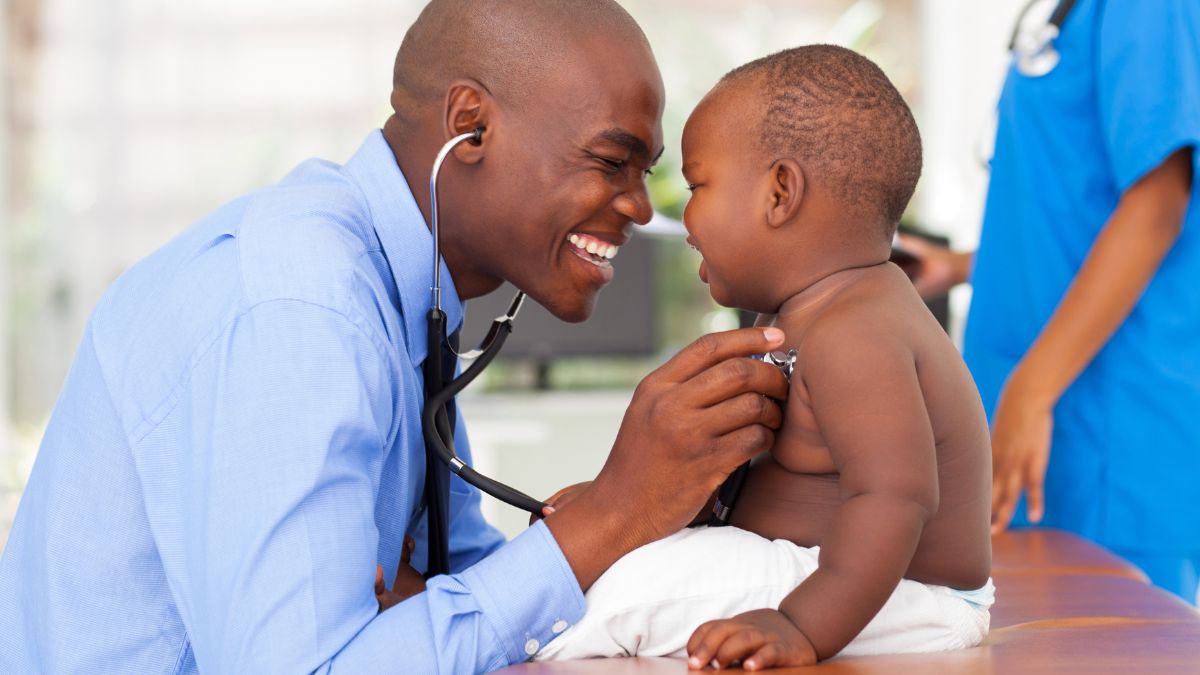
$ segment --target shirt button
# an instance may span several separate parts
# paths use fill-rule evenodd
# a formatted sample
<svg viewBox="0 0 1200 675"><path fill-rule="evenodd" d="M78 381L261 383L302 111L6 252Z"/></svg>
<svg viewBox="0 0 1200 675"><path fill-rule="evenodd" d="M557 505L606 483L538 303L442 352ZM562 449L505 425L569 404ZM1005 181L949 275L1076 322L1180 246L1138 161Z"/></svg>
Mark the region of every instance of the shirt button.
<svg viewBox="0 0 1200 675"><path fill-rule="evenodd" d="M540 646L539 642L535 639L531 639L526 642L524 646L524 650L527 655L532 656L536 654L539 650Z"/></svg>
<svg viewBox="0 0 1200 675"><path fill-rule="evenodd" d="M564 620L558 620L552 627L552 632L555 634L560 634L568 628L569 624Z"/></svg>

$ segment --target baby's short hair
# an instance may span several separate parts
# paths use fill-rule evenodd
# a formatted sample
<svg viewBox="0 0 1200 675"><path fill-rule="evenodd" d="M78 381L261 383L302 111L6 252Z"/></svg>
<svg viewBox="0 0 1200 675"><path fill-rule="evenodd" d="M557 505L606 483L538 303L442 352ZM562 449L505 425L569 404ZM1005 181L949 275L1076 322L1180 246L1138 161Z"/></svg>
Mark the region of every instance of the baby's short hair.
<svg viewBox="0 0 1200 675"><path fill-rule="evenodd" d="M921 141L917 125L907 104L879 67L866 58L850 50L832 45L813 45L784 50L744 65L726 74L721 83L740 84L754 76L763 77L761 95L767 107L759 130L763 149L773 160L791 157L819 171L842 199L880 217L889 240L915 190L922 166Z"/></svg>

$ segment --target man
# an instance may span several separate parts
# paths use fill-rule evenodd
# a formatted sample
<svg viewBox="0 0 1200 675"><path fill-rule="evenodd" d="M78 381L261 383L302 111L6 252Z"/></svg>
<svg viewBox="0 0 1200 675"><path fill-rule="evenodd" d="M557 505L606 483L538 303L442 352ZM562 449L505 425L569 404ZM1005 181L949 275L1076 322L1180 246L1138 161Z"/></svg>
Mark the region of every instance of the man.
<svg viewBox="0 0 1200 675"><path fill-rule="evenodd" d="M397 58L392 117L344 166L309 161L273 187L232 202L130 270L100 301L49 426L0 567L0 672L479 672L524 659L583 614L582 593L618 556L684 526L734 467L769 446L781 413L765 396L783 397L786 383L774 369L742 357L779 346L779 331L748 330L703 338L646 379L636 392L604 470L579 496L508 544L479 515L478 493L456 480L451 489L451 575L431 578L426 591L379 613L372 582L376 566L396 570L405 535L422 529L424 453L419 420L432 254L426 184L435 153L448 138L483 127L482 143L457 146L441 176L442 300L452 332L462 322L462 303L510 280L562 319L582 321L613 271L570 240L620 245L651 213L643 179L661 148L662 83L646 39L629 16L609 0L433 0L408 33ZM470 458L460 420L458 451Z"/></svg>

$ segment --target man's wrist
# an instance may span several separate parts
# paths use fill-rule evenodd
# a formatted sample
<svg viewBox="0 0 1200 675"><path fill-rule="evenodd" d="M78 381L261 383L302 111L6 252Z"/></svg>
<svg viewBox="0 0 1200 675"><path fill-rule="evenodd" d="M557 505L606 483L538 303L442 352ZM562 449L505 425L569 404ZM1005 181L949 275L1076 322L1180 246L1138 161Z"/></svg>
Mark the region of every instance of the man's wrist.
<svg viewBox="0 0 1200 675"><path fill-rule="evenodd" d="M614 562L626 553L652 540L643 521L629 513L627 508L621 508L620 496L607 493L599 478L576 498L545 519L546 525L558 544L584 592Z"/></svg>

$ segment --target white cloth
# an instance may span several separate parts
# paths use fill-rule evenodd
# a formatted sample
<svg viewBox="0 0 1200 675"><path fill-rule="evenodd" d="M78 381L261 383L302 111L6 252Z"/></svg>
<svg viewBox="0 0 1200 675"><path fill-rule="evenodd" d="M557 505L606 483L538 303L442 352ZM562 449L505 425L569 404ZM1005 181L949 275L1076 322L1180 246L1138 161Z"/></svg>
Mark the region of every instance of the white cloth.
<svg viewBox="0 0 1200 675"><path fill-rule="evenodd" d="M731 617L749 610L778 607L783 599L817 568L819 547L805 548L784 540L770 541L750 532L732 527L687 529L633 551L616 562L586 593L587 610L583 619L550 642L534 657L538 660L560 660L595 657L630 656L685 656L686 643L695 629L705 621ZM903 579L879 613L838 656L932 652L976 646L987 635L994 590L990 581L981 589L965 592Z"/></svg>

